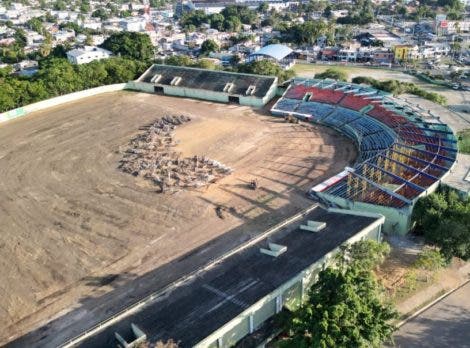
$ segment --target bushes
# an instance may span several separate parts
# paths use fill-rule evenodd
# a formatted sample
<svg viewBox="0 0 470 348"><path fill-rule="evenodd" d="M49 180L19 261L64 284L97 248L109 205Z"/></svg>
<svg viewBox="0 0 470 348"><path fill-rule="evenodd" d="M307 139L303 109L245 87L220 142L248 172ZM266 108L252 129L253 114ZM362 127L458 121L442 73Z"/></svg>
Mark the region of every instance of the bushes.
<svg viewBox="0 0 470 348"><path fill-rule="evenodd" d="M419 255L414 265L418 268L429 271L436 271L445 266L446 265L446 261L440 251L432 248L425 248Z"/></svg>
<svg viewBox="0 0 470 348"><path fill-rule="evenodd" d="M429 92L417 86L413 83L406 82L402 82L397 80L392 80L380 81L370 77L359 76L352 79L353 83L361 84L361 83L370 85L375 88L381 90L391 93L396 96L405 93L407 93L415 95L434 102L443 105L447 104L447 100L445 97L434 92Z"/></svg>
<svg viewBox="0 0 470 348"><path fill-rule="evenodd" d="M321 73L315 74L315 78L323 79L328 78L334 79L340 81L345 81L345 83L348 79L348 74L344 71L340 69L336 68L328 68L328 69Z"/></svg>
<svg viewBox="0 0 470 348"><path fill-rule="evenodd" d="M459 150L460 152L470 154L470 129L466 129L468 130L465 130L458 132L457 137L458 135L458 140Z"/></svg>

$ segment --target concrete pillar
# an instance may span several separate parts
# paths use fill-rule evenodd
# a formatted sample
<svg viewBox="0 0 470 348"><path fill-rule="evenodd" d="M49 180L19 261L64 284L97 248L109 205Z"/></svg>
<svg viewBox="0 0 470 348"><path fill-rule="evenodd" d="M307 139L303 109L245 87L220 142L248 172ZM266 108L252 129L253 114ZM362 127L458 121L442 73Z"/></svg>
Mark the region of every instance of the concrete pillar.
<svg viewBox="0 0 470 348"><path fill-rule="evenodd" d="M281 311L282 307L282 294L279 294L276 298L276 313L279 313Z"/></svg>
<svg viewBox="0 0 470 348"><path fill-rule="evenodd" d="M254 332L254 318L253 314L250 314L249 319L249 332L250 334Z"/></svg>
<svg viewBox="0 0 470 348"><path fill-rule="evenodd" d="M218 345L218 348L223 348L223 341L222 337L219 337L217 341Z"/></svg>

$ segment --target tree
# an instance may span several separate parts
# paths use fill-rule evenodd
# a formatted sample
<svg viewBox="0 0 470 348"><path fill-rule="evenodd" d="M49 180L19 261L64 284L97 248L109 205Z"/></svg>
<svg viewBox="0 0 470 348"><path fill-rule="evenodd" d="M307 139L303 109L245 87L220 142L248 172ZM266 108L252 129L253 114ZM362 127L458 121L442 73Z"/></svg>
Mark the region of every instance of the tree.
<svg viewBox="0 0 470 348"><path fill-rule="evenodd" d="M97 9L92 13L92 17L100 18L103 21L108 19L108 13L103 7Z"/></svg>
<svg viewBox="0 0 470 348"><path fill-rule="evenodd" d="M256 12L243 5L229 5L224 8L221 12L222 15L226 18L234 17L239 19L240 22L244 24L254 24L256 21L258 16Z"/></svg>
<svg viewBox="0 0 470 348"><path fill-rule="evenodd" d="M66 10L66 3L64 1L60 0L59 0L55 2L53 6L53 9L57 11L62 11Z"/></svg>
<svg viewBox="0 0 470 348"><path fill-rule="evenodd" d="M284 70L277 64L268 60L258 60L260 61L255 61L248 63L239 65L237 68L238 72L244 73L248 73L260 75L277 76L280 82L283 82L295 76L294 71L290 69L288 70Z"/></svg>
<svg viewBox="0 0 470 348"><path fill-rule="evenodd" d="M414 208L412 217L415 231L422 234L427 242L439 247L442 254L449 260L454 256L466 260L470 259L470 199L461 199L453 190L443 190L440 192L434 193L418 200Z"/></svg>
<svg viewBox="0 0 470 348"><path fill-rule="evenodd" d="M78 66L70 64L67 59L52 56L41 60L38 73L31 78L27 79L8 74L2 70L0 74L0 113L11 109L59 95L77 91L106 84L126 82L134 79L142 74L148 66L145 62L120 58L112 58L100 61L96 61Z"/></svg>
<svg viewBox="0 0 470 348"><path fill-rule="evenodd" d="M103 42L102 47L109 50L115 54L121 56L148 62L154 59L154 49L149 36L146 34L134 32L120 32L118 33L114 33Z"/></svg>
<svg viewBox="0 0 470 348"><path fill-rule="evenodd" d="M207 55L213 52L218 52L219 50L219 46L214 40L208 39L203 42L201 46L200 53L202 55Z"/></svg>
<svg viewBox="0 0 470 348"><path fill-rule="evenodd" d="M264 14L268 12L269 8L269 6L267 2L261 2L258 7L257 10L259 13L263 13Z"/></svg>
<svg viewBox="0 0 470 348"><path fill-rule="evenodd" d="M21 29L17 29L15 32L14 36L16 44L21 47L25 47L27 44L27 40L25 31Z"/></svg>
<svg viewBox="0 0 470 348"><path fill-rule="evenodd" d="M210 70L214 70L216 69L216 65L215 64L212 60L208 59L201 59L192 65L192 66L204 69Z"/></svg>
<svg viewBox="0 0 470 348"><path fill-rule="evenodd" d="M374 276L372 270L382 259L388 247L377 245L381 243L369 241L361 241L345 248L341 251L334 267L329 267L319 273L318 281L311 287L308 300L300 309L293 313L292 319L288 321L285 327L290 336L286 346L305 347L358 347L381 347L383 342L390 338L395 328L391 321L397 318L397 313L390 304L385 301L383 291ZM379 251L379 256L367 251L370 246ZM361 258L365 255L369 262L364 262Z"/></svg>
<svg viewBox="0 0 470 348"><path fill-rule="evenodd" d="M215 13L215 14L210 15L209 20L211 27L211 28L216 29L220 31L222 31L224 27L224 23L225 19L223 15L219 13Z"/></svg>
<svg viewBox="0 0 470 348"><path fill-rule="evenodd" d="M166 58L165 63L165 64L169 65L178 66L191 66L193 63L192 59L188 56L184 55L176 55Z"/></svg>
<svg viewBox="0 0 470 348"><path fill-rule="evenodd" d="M86 44L84 45L92 46L94 42L92 36L89 34L87 34L84 42Z"/></svg>
<svg viewBox="0 0 470 348"><path fill-rule="evenodd" d="M329 68L327 69L321 73L315 74L315 78L323 79L328 78L334 79L340 81L347 81L348 79L348 75L345 71L338 68Z"/></svg>
<svg viewBox="0 0 470 348"><path fill-rule="evenodd" d="M242 23L241 23L240 19L236 16L229 16L224 22L224 27L225 31L232 32L236 32L240 31Z"/></svg>
<svg viewBox="0 0 470 348"><path fill-rule="evenodd" d="M32 30L38 32L36 33L42 34L43 32L43 26L42 22L39 18L35 17L36 18L31 18L27 23L28 28Z"/></svg>

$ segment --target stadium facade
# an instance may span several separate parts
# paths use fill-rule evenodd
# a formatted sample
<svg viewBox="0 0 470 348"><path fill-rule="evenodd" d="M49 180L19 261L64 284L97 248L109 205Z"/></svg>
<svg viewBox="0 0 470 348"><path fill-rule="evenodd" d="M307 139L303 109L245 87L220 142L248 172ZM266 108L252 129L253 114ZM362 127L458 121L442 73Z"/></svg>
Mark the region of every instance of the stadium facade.
<svg viewBox="0 0 470 348"><path fill-rule="evenodd" d="M277 78L272 76L264 76L203 69L154 64L139 79L133 82L132 89L146 92L166 95L199 99L225 103L233 103L258 108L262 107L274 97L277 91Z"/></svg>

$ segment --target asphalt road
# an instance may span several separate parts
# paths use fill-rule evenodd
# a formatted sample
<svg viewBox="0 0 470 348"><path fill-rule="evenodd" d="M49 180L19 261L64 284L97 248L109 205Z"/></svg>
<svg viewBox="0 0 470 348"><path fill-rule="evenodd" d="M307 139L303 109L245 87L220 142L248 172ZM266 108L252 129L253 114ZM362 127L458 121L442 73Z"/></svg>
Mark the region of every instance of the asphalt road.
<svg viewBox="0 0 470 348"><path fill-rule="evenodd" d="M459 348L470 347L470 282L466 285L426 310L418 316L409 321L400 328L394 336L395 346L400 348L445 347Z"/></svg>

